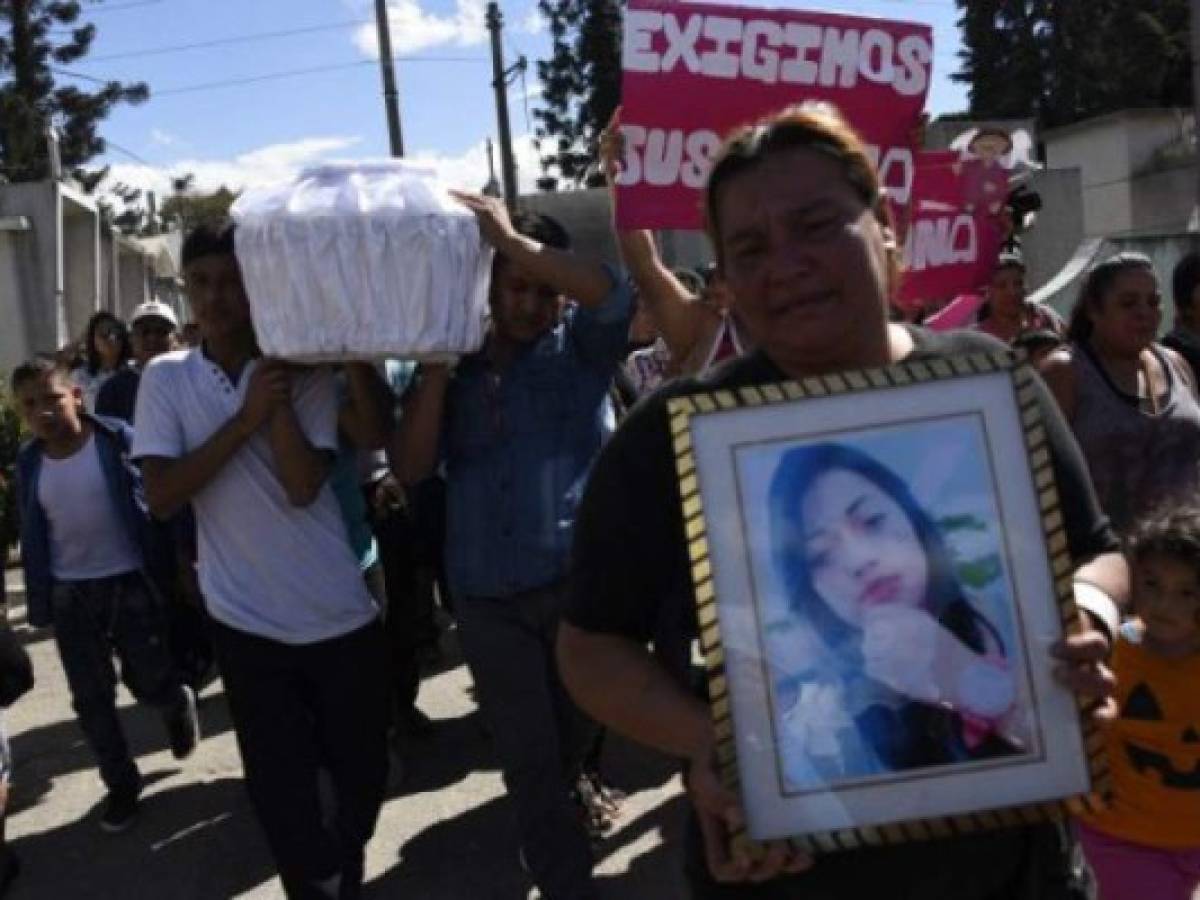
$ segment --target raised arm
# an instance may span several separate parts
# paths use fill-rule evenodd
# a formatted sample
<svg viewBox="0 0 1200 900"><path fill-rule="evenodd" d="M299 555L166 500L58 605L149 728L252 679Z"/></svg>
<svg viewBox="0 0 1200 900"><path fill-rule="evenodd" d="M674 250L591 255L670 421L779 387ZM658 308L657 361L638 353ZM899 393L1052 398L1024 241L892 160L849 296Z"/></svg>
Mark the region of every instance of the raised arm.
<svg viewBox="0 0 1200 900"><path fill-rule="evenodd" d="M422 365L418 370L415 382L405 396L400 423L388 442L388 458L392 473L403 485L410 485L423 480L432 474L437 465L446 392L450 378L450 368L445 365Z"/></svg>
<svg viewBox="0 0 1200 900"><path fill-rule="evenodd" d="M708 311L695 302L695 298L662 261L652 232L646 229L624 230L617 225L617 202L615 182L620 172L621 140L619 128L620 107L601 134L600 157L609 189L613 231L624 263L638 289L639 302L643 304L659 329L673 359L681 362L689 357L701 331L700 320Z"/></svg>
<svg viewBox="0 0 1200 900"><path fill-rule="evenodd" d="M613 287L612 277L601 263L584 260L569 252L546 246L537 241L519 234L513 227L505 205L500 199L466 192L452 191L452 195L475 213L482 236L501 254L527 271L534 277L585 307L599 306L609 295Z"/></svg>
<svg viewBox="0 0 1200 900"><path fill-rule="evenodd" d="M391 432L394 400L390 389L372 365L365 363L347 363L344 368L348 390L347 400L338 410L338 427L358 450L372 451L383 448Z"/></svg>

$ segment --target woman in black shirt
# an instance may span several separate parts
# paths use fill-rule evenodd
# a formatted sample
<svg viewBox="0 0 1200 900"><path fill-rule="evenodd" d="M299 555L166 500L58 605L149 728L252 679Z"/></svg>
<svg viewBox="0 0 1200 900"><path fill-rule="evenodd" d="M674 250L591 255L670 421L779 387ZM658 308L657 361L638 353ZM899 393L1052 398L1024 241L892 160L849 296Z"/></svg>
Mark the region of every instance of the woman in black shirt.
<svg viewBox="0 0 1200 900"><path fill-rule="evenodd" d="M720 787L713 760L714 739L708 706L660 663L646 644L673 649L695 628L689 565L665 406L669 396L996 349L995 340L972 334L939 335L887 322L888 304L899 284L899 255L876 173L860 140L830 107L804 107L734 134L719 154L706 191L707 220L722 274L735 297L734 306L759 350L699 378L675 383L635 409L597 461L577 522L572 597L559 633L559 658L564 680L578 703L601 722L683 760L696 823L686 862L694 897L821 899L872 897L971 900L1036 897L1047 885L1065 883L1066 861L1053 827L1025 827L938 841L838 853L814 862L779 842L759 861L729 855L727 829L742 820L737 798ZM1098 510L1079 452L1044 390L1040 392L1078 581L1089 583L1090 608L1105 625L1067 639L1059 651L1063 680L1081 694L1103 700L1112 694L1112 678L1105 665L1117 609L1127 594L1127 574L1108 525Z"/></svg>

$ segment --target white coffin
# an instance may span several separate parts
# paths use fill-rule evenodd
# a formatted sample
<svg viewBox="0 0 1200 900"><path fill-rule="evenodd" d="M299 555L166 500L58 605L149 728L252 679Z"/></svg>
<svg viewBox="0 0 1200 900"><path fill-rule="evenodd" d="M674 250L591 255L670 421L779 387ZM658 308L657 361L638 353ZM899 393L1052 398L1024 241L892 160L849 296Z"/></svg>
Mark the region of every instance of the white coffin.
<svg viewBox="0 0 1200 900"><path fill-rule="evenodd" d="M474 215L454 200L429 170L400 161L324 165L306 169L291 183L249 190L239 197L231 211L237 223L235 242L259 344L264 354L302 361L324 361L389 357L426 359L457 356L477 350L482 344L492 252L480 236Z"/></svg>

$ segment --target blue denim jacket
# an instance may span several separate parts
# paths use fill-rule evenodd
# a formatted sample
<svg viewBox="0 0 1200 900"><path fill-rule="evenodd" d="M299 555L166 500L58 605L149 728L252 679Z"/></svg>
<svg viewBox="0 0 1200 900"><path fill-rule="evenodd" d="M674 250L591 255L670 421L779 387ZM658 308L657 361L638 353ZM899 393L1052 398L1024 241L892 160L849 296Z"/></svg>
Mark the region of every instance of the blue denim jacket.
<svg viewBox="0 0 1200 900"><path fill-rule="evenodd" d="M590 467L609 431L611 413L607 395L616 367L625 355L632 308L632 293L626 278L614 276L614 288L601 306L587 309L571 304L559 325L525 350L500 374L492 370L483 352L462 359L448 391L442 448L447 478L446 562L451 591L457 597L505 597L547 584L566 576L574 519Z"/></svg>
<svg viewBox="0 0 1200 900"><path fill-rule="evenodd" d="M85 415L93 427L102 470L116 509L134 544L143 554L143 570L149 575L160 576L171 565L152 535L140 472L128 457L134 431L124 422L118 419ZM17 455L17 489L21 531L21 549L26 587L28 622L36 628L52 624L51 592L53 584L49 524L38 498L38 485L43 459L43 446L37 439L26 442Z"/></svg>

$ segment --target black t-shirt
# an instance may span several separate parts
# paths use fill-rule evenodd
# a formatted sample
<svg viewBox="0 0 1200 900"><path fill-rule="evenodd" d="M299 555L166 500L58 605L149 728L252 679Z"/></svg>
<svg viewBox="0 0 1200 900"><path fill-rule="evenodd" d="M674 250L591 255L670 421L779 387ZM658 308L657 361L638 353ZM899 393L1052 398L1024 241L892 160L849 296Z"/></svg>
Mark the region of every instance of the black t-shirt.
<svg viewBox="0 0 1200 900"><path fill-rule="evenodd" d="M123 368L106 381L98 393L94 409L98 415L118 418L132 425L137 394L140 381L140 371L130 366Z"/></svg>
<svg viewBox="0 0 1200 900"><path fill-rule="evenodd" d="M761 351L730 362L702 376L671 383L633 410L598 458L576 520L570 597L564 615L569 623L586 631L621 635L653 644L678 664L687 659L680 646L695 634L693 590L666 405L673 396L784 381L786 377ZM927 900L1026 896L1018 889L1010 895L1003 886L1027 877L1032 856L1049 856L1052 868L1063 862L1059 853L1046 853L1046 844L1055 842L1050 829L1038 828L991 832L967 838L835 854L822 860L813 871L797 878L786 897L809 898L918 895ZM1118 543L1096 499L1084 459L1048 390L1038 380L1041 408L1053 458L1070 550L1077 563L1118 548ZM974 332L936 333L913 327L914 348L907 363L1005 349L997 340ZM759 896L743 885L740 896Z"/></svg>

